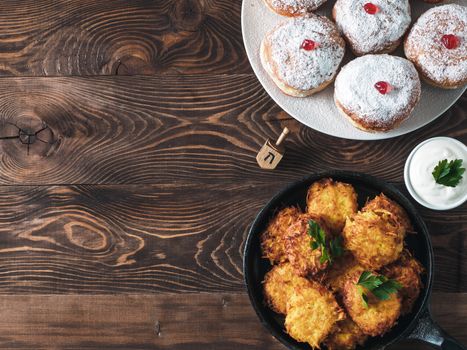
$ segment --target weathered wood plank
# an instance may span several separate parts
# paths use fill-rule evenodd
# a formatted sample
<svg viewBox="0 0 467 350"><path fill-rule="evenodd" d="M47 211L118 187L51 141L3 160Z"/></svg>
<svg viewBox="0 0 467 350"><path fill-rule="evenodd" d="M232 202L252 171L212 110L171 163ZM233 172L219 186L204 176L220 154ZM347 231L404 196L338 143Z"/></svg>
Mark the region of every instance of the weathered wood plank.
<svg viewBox="0 0 467 350"><path fill-rule="evenodd" d="M251 200L255 192L250 186L231 187L213 187L200 191L197 185L167 185L163 186L117 186L41 187L35 188L20 186L7 193L5 187L0 188L0 293L63 293L77 291L85 293L105 293L151 291L155 292L164 291L194 292L205 291L217 292L222 290L237 291L242 289L241 248L248 224L258 209L258 203ZM227 198L226 191L233 192Z"/></svg>
<svg viewBox="0 0 467 350"><path fill-rule="evenodd" d="M416 144L429 137L440 135L454 136L467 144L467 97L462 98L448 113L430 125L418 131L396 139L370 142L331 138L301 125L289 117L275 105L252 75L207 75L182 77L165 76L151 77L38 78L3 78L0 87L0 113L3 123L0 127L0 136L18 136L18 128L14 124L32 133L42 130L44 121L49 128L41 131L27 153L27 145L16 139L0 141L0 184L156 184L193 182L204 183L255 180L259 182L288 182L315 171L334 168L358 170L382 177L388 180L402 182L404 160ZM286 142L287 154L275 172L262 171L256 164L255 157L266 138L276 138L284 125L290 127L291 135Z"/></svg>
<svg viewBox="0 0 467 350"><path fill-rule="evenodd" d="M278 350L286 349L262 327L253 310L245 294L196 294L186 298L171 294L150 295L146 294L121 294L119 295L75 295L59 296L55 295L3 296L0 300L0 347L16 349L172 349L178 350L198 348L209 349L271 349ZM434 293L432 302L434 315L442 326L461 341L467 342L465 331L467 327L467 294L456 294ZM406 342L395 345L392 349L427 349L427 346Z"/></svg>
<svg viewBox="0 0 467 350"><path fill-rule="evenodd" d="M251 72L243 46L240 24L241 1L217 0L128 0L59 0L55 1L41 0L24 0L19 6L17 0L4 0L0 16L0 75L28 76L59 75L111 75L154 74L240 73Z"/></svg>
<svg viewBox="0 0 467 350"><path fill-rule="evenodd" d="M256 214L278 188L278 184L262 185L245 182L205 185L179 183L160 185L26 186L0 186L0 294L21 293L62 293L173 292L237 292L243 290L242 273L242 257L243 245L250 225ZM443 224L439 231L432 231L436 263L435 291L467 291L467 252L464 247L467 216L467 211L458 209L445 214L425 215L429 225L437 225L436 220L451 218L452 222Z"/></svg>
<svg viewBox="0 0 467 350"><path fill-rule="evenodd" d="M32 136L0 141L0 347L30 349L128 349L284 349L261 326L243 292L241 259L244 240L251 220L268 198L285 184L311 172L331 168L358 169L394 182L402 188L402 164L411 149L425 138L440 135L454 136L467 143L466 96L439 121L410 135L393 140L368 143L330 138L302 126L286 115L270 99L252 74L242 44L240 28L240 1L214 0L114 1L102 0L21 1L5 0L0 15L0 76L24 76L113 75L109 77L75 78L2 78L0 86L0 136L20 136L19 127ZM444 214L421 209L432 231L436 257L435 291L467 292L466 206ZM451 333L467 343L464 331L467 327L467 294L434 294L433 309L440 323ZM285 125L294 133L287 142L288 152L279 169L269 173L259 170L253 157L266 138L274 138ZM425 349L408 343L396 348Z"/></svg>
<svg viewBox="0 0 467 350"><path fill-rule="evenodd" d="M5 262L1 292L66 292L76 289L86 292L161 290L180 291L238 291L241 287L241 249L248 227L256 213L273 194L288 183L312 172L331 168L357 169L401 184L404 159L416 143L430 136L445 134L467 141L464 107L467 99L463 99L445 116L428 128L398 139L372 143L329 138L300 125L279 111L250 75L235 76L177 77L25 78L4 78L0 87L0 112L3 118L2 136L18 135L18 126L32 132L43 129L42 121L49 127L37 134L38 139L29 148L18 139L1 140L0 183L4 185L0 190L1 260ZM466 215L465 206L447 213L422 212L432 229L437 261L437 291L467 291L465 243ZM255 154L266 138L276 136L284 124L292 128L292 136L287 140L288 154L275 172L261 171L255 161ZM95 186L28 187L23 185L74 184L99 184Z"/></svg>

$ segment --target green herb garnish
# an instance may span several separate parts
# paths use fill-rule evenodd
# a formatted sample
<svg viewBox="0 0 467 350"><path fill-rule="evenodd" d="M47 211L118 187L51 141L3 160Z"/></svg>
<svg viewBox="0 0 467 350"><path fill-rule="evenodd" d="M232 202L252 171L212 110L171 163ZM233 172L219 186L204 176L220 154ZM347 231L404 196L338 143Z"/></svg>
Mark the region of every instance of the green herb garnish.
<svg viewBox="0 0 467 350"><path fill-rule="evenodd" d="M434 169L432 173L436 183L446 186L453 187L457 186L462 178L463 173L465 172L465 168L462 168L463 159L452 160L448 162L448 159L443 160L439 161L438 165Z"/></svg>
<svg viewBox="0 0 467 350"><path fill-rule="evenodd" d="M317 222L313 220L309 220L307 233L313 240L309 243L312 250L320 249L321 251L320 263L323 264L327 261L332 262L334 258L342 255L343 251L340 237L334 239L330 241L328 247L326 240L326 232L321 228Z"/></svg>
<svg viewBox="0 0 467 350"><path fill-rule="evenodd" d="M396 280L389 279L383 275L375 275L369 271L363 271L356 285L359 286L362 297L362 301L365 308L368 308L368 297L363 289L364 288L372 293L376 297L381 300L388 300L391 294L397 293L402 287Z"/></svg>

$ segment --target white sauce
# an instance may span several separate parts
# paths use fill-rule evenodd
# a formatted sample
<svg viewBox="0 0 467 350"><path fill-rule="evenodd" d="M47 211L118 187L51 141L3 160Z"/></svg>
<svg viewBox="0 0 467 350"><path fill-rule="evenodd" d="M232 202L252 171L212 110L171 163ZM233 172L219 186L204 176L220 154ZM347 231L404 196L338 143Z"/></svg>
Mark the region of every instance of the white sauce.
<svg viewBox="0 0 467 350"><path fill-rule="evenodd" d="M440 160L448 159L448 161L458 159L463 159L462 167L467 169L467 149L463 144L453 139L447 138L435 138L422 145L417 149L413 155L409 165L409 178L413 189L418 196L424 201L436 207L448 207L464 200L467 195L467 172L465 172L459 184L455 187L450 187L439 184L437 184L432 174L434 169Z"/></svg>

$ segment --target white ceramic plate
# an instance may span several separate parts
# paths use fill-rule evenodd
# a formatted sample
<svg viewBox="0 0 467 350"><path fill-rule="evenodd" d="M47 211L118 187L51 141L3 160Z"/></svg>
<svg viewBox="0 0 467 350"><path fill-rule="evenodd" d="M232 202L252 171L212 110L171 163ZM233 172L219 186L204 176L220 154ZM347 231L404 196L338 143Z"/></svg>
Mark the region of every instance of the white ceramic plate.
<svg viewBox="0 0 467 350"><path fill-rule="evenodd" d="M343 117L339 114L334 104L333 95L334 84L332 84L323 91L306 98L298 98L287 96L280 91L264 70L261 64L259 54L260 43L267 32L276 26L280 22L288 19L274 13L265 5L264 0L243 0L242 11L242 30L244 43L249 60L256 75L264 88L272 98L280 107L294 118L306 125L323 133L342 138L361 140L374 140L394 137L405 134L420 128L434 120L450 108L463 93L466 87L455 90L445 90L432 87L422 82L422 94L420 102L409 119L396 129L386 133L370 133L359 130L354 127ZM411 0L413 20L418 18L421 13L434 6L419 0ZM316 13L330 15L334 0L330 0ZM467 6L467 0L452 0L444 3L456 3ZM344 62L354 58L348 53ZM401 47L395 54L403 55Z"/></svg>

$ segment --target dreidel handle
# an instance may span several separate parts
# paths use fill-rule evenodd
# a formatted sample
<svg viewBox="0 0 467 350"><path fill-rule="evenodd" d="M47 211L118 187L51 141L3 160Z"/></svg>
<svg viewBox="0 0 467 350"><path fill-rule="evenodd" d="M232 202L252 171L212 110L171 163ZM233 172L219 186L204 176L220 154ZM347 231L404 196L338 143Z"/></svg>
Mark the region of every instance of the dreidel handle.
<svg viewBox="0 0 467 350"><path fill-rule="evenodd" d="M289 133L289 129L286 127L285 127L282 132L278 139L277 140L275 144L276 147L279 147L285 139Z"/></svg>

